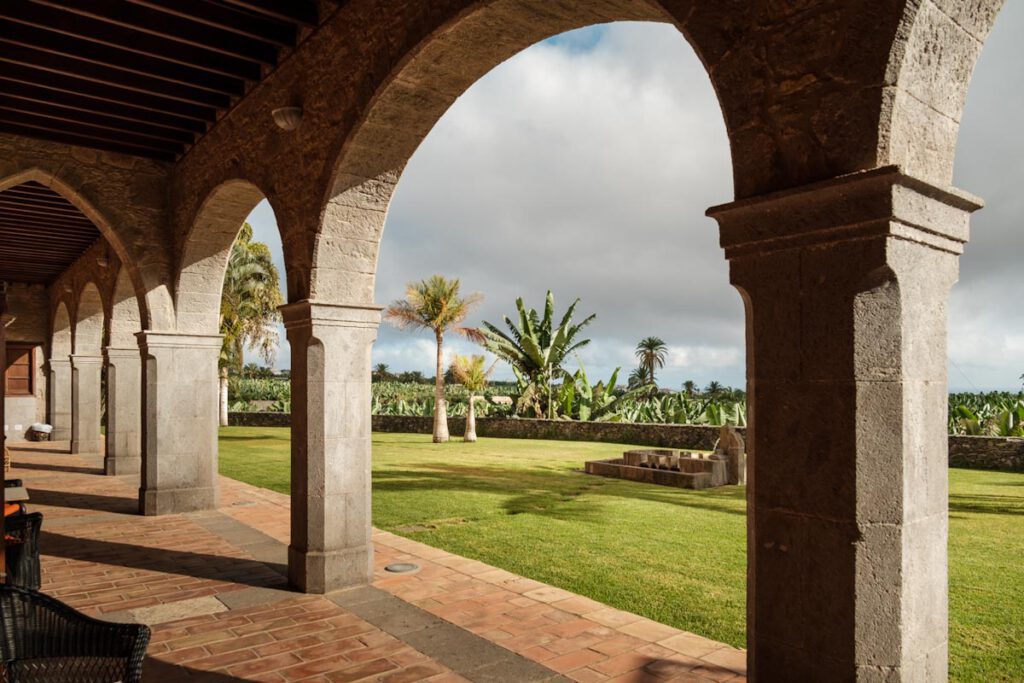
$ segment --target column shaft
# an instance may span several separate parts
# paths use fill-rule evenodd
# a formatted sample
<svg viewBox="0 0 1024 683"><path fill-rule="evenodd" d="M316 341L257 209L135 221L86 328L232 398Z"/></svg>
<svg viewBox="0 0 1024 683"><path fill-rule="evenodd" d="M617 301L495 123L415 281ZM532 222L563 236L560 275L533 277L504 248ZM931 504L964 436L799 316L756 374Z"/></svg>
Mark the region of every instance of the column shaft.
<svg viewBox="0 0 1024 683"><path fill-rule="evenodd" d="M49 420L53 428L51 439L55 441L70 441L72 437L72 376L70 359L66 356L62 358L50 358L49 363L49 385L48 390Z"/></svg>
<svg viewBox="0 0 1024 683"><path fill-rule="evenodd" d="M146 331L138 334L143 361L142 366L143 413L142 418L142 457L140 499L141 513L149 515L169 514L216 508L217 504L217 421L218 361L222 339L219 335L200 336Z"/></svg>
<svg viewBox="0 0 1024 683"><path fill-rule="evenodd" d="M289 576L291 583L304 592L320 593L370 582L372 574L371 513L371 434L370 395L371 350L380 320L379 308L340 306L303 302L281 307L292 351L292 415L291 544L289 548Z"/></svg>
<svg viewBox="0 0 1024 683"><path fill-rule="evenodd" d="M748 510L748 652L751 680L851 681L858 680L946 681L947 667L947 608L946 301L957 276L958 256L967 237L969 213L980 205L967 195L929 186L890 167L709 210L719 222L733 282L742 293L747 311L750 408Z"/></svg>
<svg viewBox="0 0 1024 683"><path fill-rule="evenodd" d="M103 439L101 429L102 414L101 383L103 360L102 356L84 355L71 355L72 379L72 433L71 452L75 454L98 454L102 452Z"/></svg>
<svg viewBox="0 0 1024 683"><path fill-rule="evenodd" d="M118 348L108 347L105 351L107 370L107 420L105 468L106 475L138 474L141 470L141 446L142 381L141 356L139 348Z"/></svg>

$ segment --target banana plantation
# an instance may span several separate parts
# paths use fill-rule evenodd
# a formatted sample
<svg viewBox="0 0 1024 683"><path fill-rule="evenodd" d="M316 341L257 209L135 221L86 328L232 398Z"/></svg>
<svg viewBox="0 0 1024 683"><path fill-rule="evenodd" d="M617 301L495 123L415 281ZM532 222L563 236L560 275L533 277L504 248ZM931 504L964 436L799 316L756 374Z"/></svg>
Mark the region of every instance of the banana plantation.
<svg viewBox="0 0 1024 683"><path fill-rule="evenodd" d="M592 383L585 370L581 369L553 389L556 419L646 423L726 425L746 426L746 402L741 393L734 391L722 396L692 396L682 392L653 393L648 390L627 390L617 383L617 371L606 380ZM956 393L949 395L949 434L987 436L1024 437L1024 393L989 392L985 393ZM432 383L386 381L374 383L372 392L373 414L404 416L432 416L434 406L434 388ZM290 407L290 385L287 379L250 379L233 377L229 384L232 411L252 410L261 404L261 409L276 412L288 412ZM481 417L537 417L516 383L495 383L478 393L477 414ZM463 418L467 414L469 392L459 384L449 384L445 390L448 415Z"/></svg>

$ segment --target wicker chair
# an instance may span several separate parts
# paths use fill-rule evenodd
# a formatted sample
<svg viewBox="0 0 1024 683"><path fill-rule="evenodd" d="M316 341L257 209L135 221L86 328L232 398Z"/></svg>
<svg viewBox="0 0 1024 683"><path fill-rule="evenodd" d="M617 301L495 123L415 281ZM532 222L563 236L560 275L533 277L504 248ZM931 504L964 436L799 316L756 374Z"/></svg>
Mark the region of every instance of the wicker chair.
<svg viewBox="0 0 1024 683"><path fill-rule="evenodd" d="M150 635L149 627L141 625L108 623L91 618L46 595L14 586L0 586L0 627L2 631L0 642L0 679L6 683L112 683L116 682L137 683L141 680L143 659Z"/></svg>
<svg viewBox="0 0 1024 683"><path fill-rule="evenodd" d="M9 584L33 590L39 590L41 580L40 565L39 534L43 518L42 513L36 513L12 515L5 519L4 528L6 539L5 547L7 580Z"/></svg>

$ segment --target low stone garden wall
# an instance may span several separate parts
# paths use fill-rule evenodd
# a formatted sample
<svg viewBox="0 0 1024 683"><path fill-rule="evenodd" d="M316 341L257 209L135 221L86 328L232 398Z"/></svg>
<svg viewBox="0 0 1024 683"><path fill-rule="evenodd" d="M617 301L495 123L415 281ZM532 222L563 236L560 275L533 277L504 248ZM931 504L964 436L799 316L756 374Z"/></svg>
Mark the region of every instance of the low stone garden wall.
<svg viewBox="0 0 1024 683"><path fill-rule="evenodd" d="M1024 439L1018 438L963 436L949 436L949 461L951 466L1024 472Z"/></svg>
<svg viewBox="0 0 1024 683"><path fill-rule="evenodd" d="M705 425L676 425L588 422L510 418L477 418L477 434L482 437L587 441L630 444L642 446L711 451L718 436L719 428ZM949 441L949 462L951 466L1024 472L1024 439L1017 438L950 436ZM432 417L376 416L372 418L373 431L380 432L428 434L432 432ZM230 413L230 425L269 427L290 427L290 415L283 413ZM464 432L464 418L449 418L449 431L456 438ZM745 430L741 428L738 432L745 437Z"/></svg>

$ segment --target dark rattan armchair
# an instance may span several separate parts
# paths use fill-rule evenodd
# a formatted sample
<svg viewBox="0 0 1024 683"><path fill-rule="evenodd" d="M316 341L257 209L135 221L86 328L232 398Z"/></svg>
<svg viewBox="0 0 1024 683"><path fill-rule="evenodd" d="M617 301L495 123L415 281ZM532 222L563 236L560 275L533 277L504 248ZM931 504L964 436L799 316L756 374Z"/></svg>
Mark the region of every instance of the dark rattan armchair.
<svg viewBox="0 0 1024 683"><path fill-rule="evenodd" d="M42 513L18 514L7 517L4 523L7 582L12 585L35 590L39 589L41 580L40 565L39 535L43 517Z"/></svg>
<svg viewBox="0 0 1024 683"><path fill-rule="evenodd" d="M39 683L59 681L63 683L137 683L141 680L142 664L150 634L149 628L143 625L110 623L91 618L44 594L4 584L0 589L0 625L2 632L0 643L0 680L11 683Z"/></svg>

